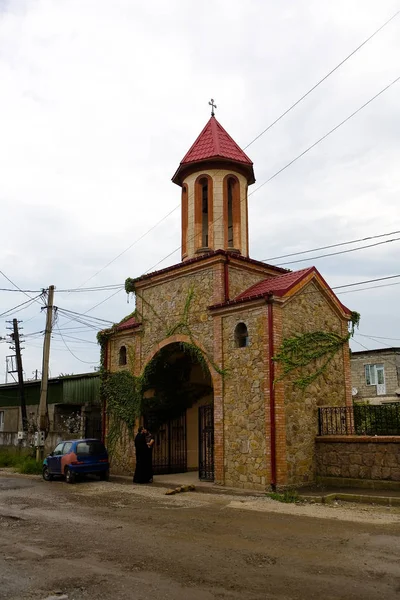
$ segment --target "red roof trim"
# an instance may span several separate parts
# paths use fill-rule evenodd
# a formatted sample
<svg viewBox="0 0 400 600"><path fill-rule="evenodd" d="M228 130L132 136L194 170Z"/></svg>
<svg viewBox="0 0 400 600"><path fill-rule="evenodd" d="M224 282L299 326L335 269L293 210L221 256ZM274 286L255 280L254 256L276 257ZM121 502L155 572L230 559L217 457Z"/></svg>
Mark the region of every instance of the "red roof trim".
<svg viewBox="0 0 400 600"><path fill-rule="evenodd" d="M174 270L184 268L185 266L201 262L216 256L224 256L250 264L257 266L263 266L261 267L272 269L280 274L289 272L288 270L281 267L277 267L260 261L243 256L237 253L219 249L200 256L192 258L166 268L143 275L132 280L134 283L151 278L158 275L174 271Z"/></svg>
<svg viewBox="0 0 400 600"><path fill-rule="evenodd" d="M335 293L320 274L314 266L296 272L292 272L274 277L270 277L252 286L239 295L234 299L226 302L210 306L209 310L220 308L264 298L279 297L285 296L295 286L305 279L308 275L313 274L317 275L326 290L332 294L344 312L350 317L351 311L344 305L340 302Z"/></svg>

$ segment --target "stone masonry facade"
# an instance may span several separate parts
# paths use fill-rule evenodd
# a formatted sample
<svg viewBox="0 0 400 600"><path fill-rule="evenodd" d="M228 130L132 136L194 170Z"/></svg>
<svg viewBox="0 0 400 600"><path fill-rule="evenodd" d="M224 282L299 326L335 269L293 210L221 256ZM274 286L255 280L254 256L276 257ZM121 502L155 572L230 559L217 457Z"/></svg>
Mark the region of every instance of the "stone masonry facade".
<svg viewBox="0 0 400 600"><path fill-rule="evenodd" d="M150 360L164 347L177 342L194 343L201 350L210 370L213 388L214 416L214 449L215 483L256 490L269 490L272 483L280 487L300 485L314 481L316 476L315 439L317 432L317 407L323 405L345 405L351 398L349 355L347 343L335 356L326 370L306 392L299 391L290 380L279 381L279 366L271 359L285 337L319 329L347 335L347 321L333 301L314 283L310 283L287 298L268 302L263 297L250 302L226 303L226 299L242 292L259 281L272 276L271 267L224 254L215 253L138 279L135 286L138 324L130 330L115 333L108 341L108 368L112 371L127 369L139 376ZM235 328L240 323L246 324L249 343L244 347L236 347ZM119 366L119 351L123 344L127 349L127 366ZM272 404L275 410L274 423L271 422ZM131 451L127 462L132 465ZM272 461L275 454L275 476ZM218 373L216 366L225 373Z"/></svg>
<svg viewBox="0 0 400 600"><path fill-rule="evenodd" d="M314 482L316 470L315 453L315 437L318 433L318 406L343 406L351 402L351 396L349 370L349 346L346 342L335 355L321 375L303 391L293 385L293 378L287 378L284 385L286 432L287 481L289 485ZM284 338L315 331L331 332L343 336L347 336L347 325L334 309L326 297L314 283L310 283L284 305L282 312L283 327L282 332ZM310 374L310 369L306 369L302 375Z"/></svg>
<svg viewBox="0 0 400 600"><path fill-rule="evenodd" d="M317 468L318 477L331 477L349 479L394 481L400 483L400 437L382 436L378 437L360 436L330 436L317 438L316 450Z"/></svg>

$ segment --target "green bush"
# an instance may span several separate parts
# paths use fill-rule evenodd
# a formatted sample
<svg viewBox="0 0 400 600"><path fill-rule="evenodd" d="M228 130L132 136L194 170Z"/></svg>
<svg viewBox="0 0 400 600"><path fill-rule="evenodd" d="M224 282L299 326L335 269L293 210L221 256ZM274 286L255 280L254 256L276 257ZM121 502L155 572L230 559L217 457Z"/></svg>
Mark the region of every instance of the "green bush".
<svg viewBox="0 0 400 600"><path fill-rule="evenodd" d="M274 500L285 503L295 503L300 501L300 499L296 490L290 489L289 490L285 490L283 493L273 492L267 494L268 497Z"/></svg>
<svg viewBox="0 0 400 600"><path fill-rule="evenodd" d="M0 451L0 468L14 468L17 472L27 474L41 474L42 470L42 463L35 460L30 454L25 452L20 454L15 451L5 449Z"/></svg>
<svg viewBox="0 0 400 600"><path fill-rule="evenodd" d="M16 459L18 458L16 454L8 450L1 450L0 453L0 468L3 468L14 467Z"/></svg>
<svg viewBox="0 0 400 600"><path fill-rule="evenodd" d="M23 457L20 463L16 466L16 470L20 473L27 474L42 474L42 461L39 462L35 459L31 457Z"/></svg>

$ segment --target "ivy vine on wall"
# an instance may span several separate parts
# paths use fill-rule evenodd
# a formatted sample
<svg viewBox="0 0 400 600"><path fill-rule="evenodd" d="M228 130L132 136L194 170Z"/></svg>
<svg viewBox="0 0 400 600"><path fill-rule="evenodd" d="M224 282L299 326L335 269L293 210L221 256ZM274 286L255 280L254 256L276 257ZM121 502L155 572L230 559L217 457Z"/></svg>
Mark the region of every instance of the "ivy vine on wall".
<svg viewBox="0 0 400 600"><path fill-rule="evenodd" d="M152 417L152 427L157 428L168 418L173 418L192 405L196 400L213 390L211 385L193 386L185 378L183 364L169 365L167 359L169 350L164 349L157 353L147 365L140 376L134 376L134 356L132 349L128 350L128 369L110 373L105 367L105 350L107 342L116 332L119 325L134 315L144 322L136 306L136 310L110 329L99 332L97 338L101 348L101 395L106 404L106 410L109 418L108 425L107 443L110 454L114 453L117 445L125 439L124 433L132 438L136 421L143 415L158 412L158 418ZM163 323L165 339L179 333L185 334L191 341L178 343L179 348L188 359L188 364L199 364L204 374L209 374L209 368L204 354L196 344L189 322L190 308L195 295L194 289L190 286L185 302L182 315L174 326L169 326L148 301L139 296L143 303L147 304L153 315ZM224 372L207 353L207 359L217 373L224 375ZM134 280L128 279L125 285L127 293L135 293ZM148 397L144 393L150 389L154 390L154 394Z"/></svg>
<svg viewBox="0 0 400 600"><path fill-rule="evenodd" d="M331 332L318 331L295 335L292 337L284 339L281 346L273 359L282 366L282 374L278 377L276 381L280 381L290 374L296 374L293 384L294 386L304 390L324 372L336 354L349 340L354 334L355 327L358 327L360 319L360 314L354 311L351 315L349 322L351 327L348 335L344 336ZM304 370L313 365L317 368L314 371L304 375ZM317 366L319 361L320 366Z"/></svg>

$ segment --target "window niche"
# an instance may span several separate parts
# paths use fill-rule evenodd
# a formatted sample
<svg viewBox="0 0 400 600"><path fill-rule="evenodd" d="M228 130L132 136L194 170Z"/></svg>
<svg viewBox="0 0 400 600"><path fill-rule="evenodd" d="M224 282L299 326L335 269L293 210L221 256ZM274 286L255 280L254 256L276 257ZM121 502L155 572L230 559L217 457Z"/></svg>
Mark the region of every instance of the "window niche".
<svg viewBox="0 0 400 600"><path fill-rule="evenodd" d="M249 336L247 326L242 322L241 322L236 325L234 334L235 346L235 347L239 348L243 348L248 346L249 344Z"/></svg>
<svg viewBox="0 0 400 600"><path fill-rule="evenodd" d="M119 366L125 366L127 363L127 351L125 346L121 346L120 350L119 351Z"/></svg>

